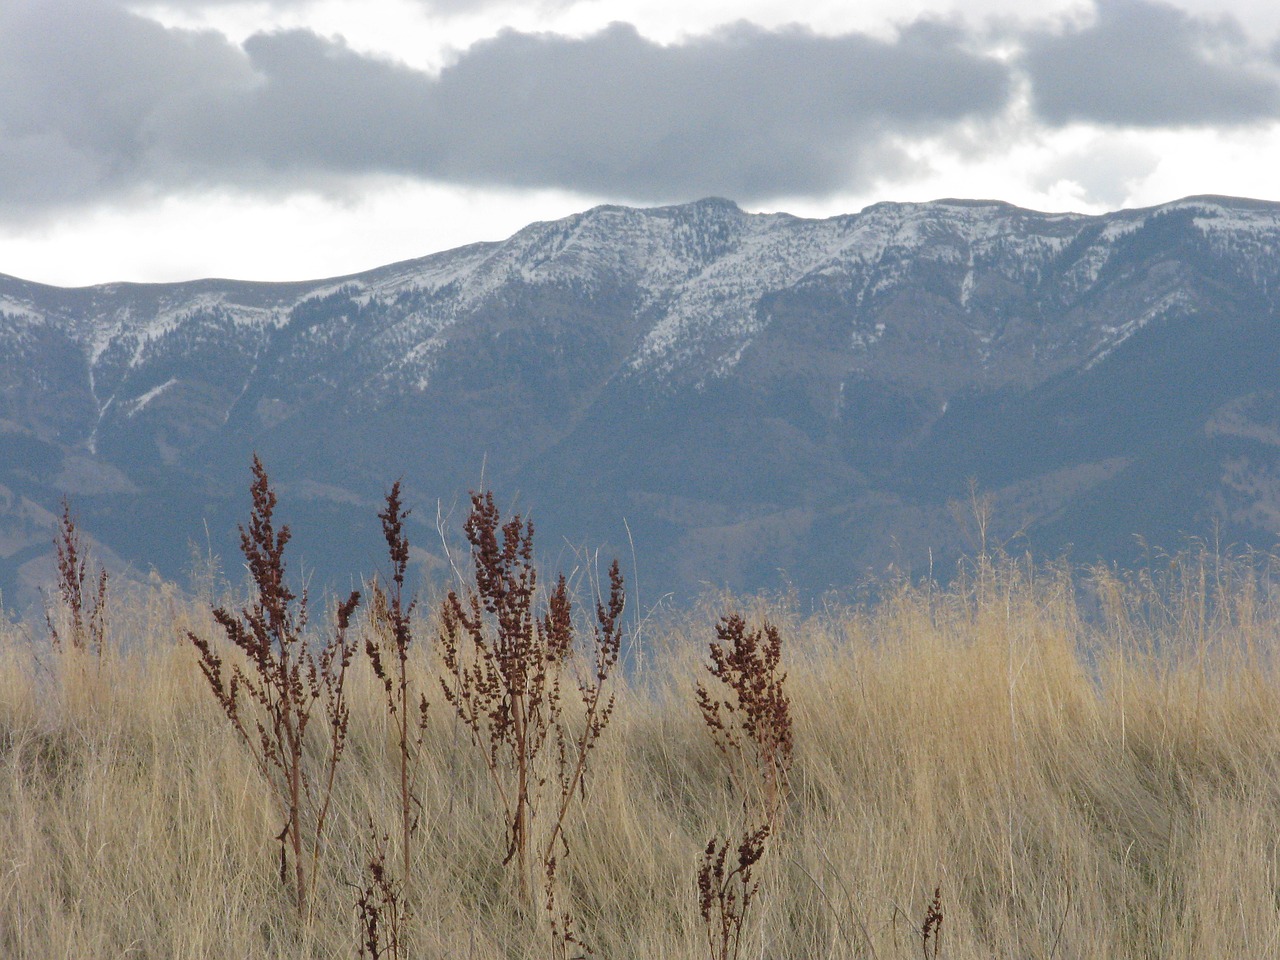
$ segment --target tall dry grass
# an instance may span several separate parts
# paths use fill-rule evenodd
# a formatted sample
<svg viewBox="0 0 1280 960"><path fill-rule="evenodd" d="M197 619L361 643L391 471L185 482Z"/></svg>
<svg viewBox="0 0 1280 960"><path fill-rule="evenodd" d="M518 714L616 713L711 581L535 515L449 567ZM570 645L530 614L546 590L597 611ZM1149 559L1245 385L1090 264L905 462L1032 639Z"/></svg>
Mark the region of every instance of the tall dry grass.
<svg viewBox="0 0 1280 960"><path fill-rule="evenodd" d="M979 559L952 587L888 585L875 603L802 615L787 602L751 601L735 607L753 624L767 617L781 633L794 740L786 827L762 862L742 957L807 958L1101 958L1267 957L1280 955L1280 602L1263 563L1200 550L1158 560L1142 575L1076 574L1003 559ZM401 829L399 735L365 659L351 665L349 742L317 873L317 910L302 930L278 874L278 815L272 796L205 687L185 631L216 635L207 609L158 583L110 598L103 657L47 647L35 626L0 624L0 955L14 957L283 958L355 956L357 933L352 884L360 883L370 825L394 845ZM709 835L731 835L743 808L694 697L724 603L649 619L643 661L619 686L616 713L596 750L586 796L566 825L575 847L563 878L581 935L599 957L704 958L708 952L694 878ZM546 948L503 874L504 820L484 765L452 712L430 712L419 757L422 818L411 855L421 895L409 919L414 957L533 958ZM421 623L408 667L419 690L431 689L433 624Z"/></svg>

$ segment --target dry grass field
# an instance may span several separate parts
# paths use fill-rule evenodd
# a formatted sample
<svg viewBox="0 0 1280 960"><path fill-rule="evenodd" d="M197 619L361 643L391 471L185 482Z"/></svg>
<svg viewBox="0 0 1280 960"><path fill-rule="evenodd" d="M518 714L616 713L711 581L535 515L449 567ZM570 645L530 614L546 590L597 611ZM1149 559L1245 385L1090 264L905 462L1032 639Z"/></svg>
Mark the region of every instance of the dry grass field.
<svg viewBox="0 0 1280 960"><path fill-rule="evenodd" d="M269 781L211 693L188 630L235 659L209 603L160 582L108 596L102 651L50 645L44 624L0 624L0 956L19 958L329 958L361 955L356 896L368 886L371 842L385 835L385 869L398 899L402 955L457 960L559 956L684 960L707 957L1082 960L1280 957L1280 602L1266 562L1193 549L1137 575L1083 574L998 556L969 563L953 585L883 585L875 602L802 613L785 600L708 599L697 610L654 612L641 624L629 609L622 663L608 682L618 698L562 826L572 853L559 865L557 911L570 913L579 943L556 941L540 896L523 897L505 860L510 831L484 755L442 693L439 602L414 610L406 681L430 701L414 757L410 877L402 877L401 728L363 651L353 658L347 680L348 730L304 917L281 875L281 812ZM709 840L739 836L754 821L729 754L717 749L699 710L694 685L714 682L705 665L720 616L730 612L778 627L794 749L782 814L753 873L755 888L736 946L708 937L695 880ZM358 650L388 623L364 605L350 627ZM302 760L322 770L329 728L316 722ZM530 776L549 776L553 742L534 760ZM333 632L317 603L308 636ZM570 732L585 718L575 707L562 720Z"/></svg>

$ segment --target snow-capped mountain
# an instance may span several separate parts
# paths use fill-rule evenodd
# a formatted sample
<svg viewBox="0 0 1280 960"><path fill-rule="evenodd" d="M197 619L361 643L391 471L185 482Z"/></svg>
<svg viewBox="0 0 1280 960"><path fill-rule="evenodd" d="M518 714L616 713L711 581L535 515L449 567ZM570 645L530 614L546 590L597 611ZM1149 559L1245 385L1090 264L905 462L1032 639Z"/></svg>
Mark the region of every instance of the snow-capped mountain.
<svg viewBox="0 0 1280 960"><path fill-rule="evenodd" d="M646 210L607 206L523 229L505 242L477 244L349 277L288 285L221 281L60 289L0 276L0 589L12 598L47 567L52 514L69 493L87 531L124 561L178 575L194 541L235 562L235 522L244 517L249 455L257 450L280 487L282 516L295 522L299 560L329 577L373 570L378 562L376 506L384 488L399 476L419 504L421 560L439 559L435 504L464 502L466 489L486 483L534 514L547 549L634 543L643 588L686 592L705 582L748 589L778 582L779 569L806 591L850 585L865 568L922 564L966 546L947 506L972 479L994 496L999 530L1025 529L1037 549L1122 559L1135 534L1166 543L1214 527L1269 547L1280 529L1280 204L1198 196L1158 207L1099 216L1037 213L994 202L885 203L827 221L745 213L724 199Z"/></svg>

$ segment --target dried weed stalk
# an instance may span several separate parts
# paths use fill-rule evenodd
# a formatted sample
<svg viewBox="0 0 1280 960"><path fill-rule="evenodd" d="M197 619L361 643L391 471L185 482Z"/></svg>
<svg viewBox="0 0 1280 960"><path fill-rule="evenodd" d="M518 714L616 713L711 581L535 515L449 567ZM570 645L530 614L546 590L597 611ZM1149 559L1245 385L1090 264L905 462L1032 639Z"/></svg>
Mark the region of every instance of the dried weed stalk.
<svg viewBox="0 0 1280 960"><path fill-rule="evenodd" d="M400 483L396 481L387 496L385 509L379 514L392 566L391 582L387 590L375 582L370 606L372 629L366 640L365 649L375 675L382 685L388 714L394 722L397 733L402 865L401 881L407 893L412 883L411 862L411 842L422 807L415 783L429 708L425 693L419 691L416 698L411 694L408 664L412 640L411 619L417 601L404 602L404 587L409 557L409 545L403 524L410 511L403 509L400 497Z"/></svg>
<svg viewBox="0 0 1280 960"><path fill-rule="evenodd" d="M365 883L357 888L356 915L359 928L359 957L380 960L385 957L400 960L407 956L406 929L407 912L403 894L403 886L386 868L386 851L389 839L387 834L378 835L371 822L369 828L374 841L365 868Z"/></svg>
<svg viewBox="0 0 1280 960"><path fill-rule="evenodd" d="M736 849L736 862L729 862L730 841L720 842L718 836L709 842L703 853L697 879L700 913L704 923L711 960L737 960L748 913L754 897L759 888L759 881L753 877L753 869L763 856L770 829L767 823L743 834Z"/></svg>
<svg viewBox="0 0 1280 960"><path fill-rule="evenodd" d="M533 905L535 866L553 890L557 866L569 852L563 826L575 796L583 796L589 755L609 722L615 697L603 693L619 654L624 592L617 561L611 566L609 600L597 602L592 660L577 677L582 709L575 734L564 717L562 674L577 658L573 610L564 576L540 604L533 555L533 525L517 516L503 524L491 493L472 493L472 508L463 530L472 548L474 583L462 592L451 591L442 606L439 641L445 673L441 678L443 692L481 752L504 815L507 840L504 864L515 862L522 902ZM556 785L558 796L547 796L549 781Z"/></svg>
<svg viewBox="0 0 1280 960"><path fill-rule="evenodd" d="M745 828L737 846L737 865L727 865L731 841L713 837L704 851L697 879L700 912L706 929L711 960L736 960L751 903L760 886L751 873L764 855L766 840L779 831L788 793L793 741L789 699L784 689L786 674L781 671L782 644L778 629L766 621L760 630L749 630L740 614L722 617L716 628L717 640L710 643L710 662L705 669L721 683L715 696L701 681L697 684L696 695L701 714L715 744L729 762L731 778L740 795L748 824L755 819L750 812L754 800L760 807L761 826Z"/></svg>
<svg viewBox="0 0 1280 960"><path fill-rule="evenodd" d="M278 837L281 882L291 889L299 921L306 920L316 881L316 870L337 768L345 747L349 720L344 681L356 646L346 635L360 596L356 591L336 607L334 637L316 653L303 636L308 620L306 592L299 598L287 585L283 552L291 533L286 525L276 532L272 519L277 500L260 460L253 457L252 512L248 530L241 526L241 546L254 586L251 604L235 613L221 606L212 610L228 641L244 658L226 664L211 642L191 632L186 634L199 652L199 665L230 724L248 748L271 789L284 823ZM309 771L306 756L310 722L317 704L321 705L328 734L318 771Z"/></svg>
<svg viewBox="0 0 1280 960"><path fill-rule="evenodd" d="M100 659L103 652L106 627L106 605L108 589L108 572L99 566L96 578L90 579L88 554L83 546L75 520L71 513L69 500L64 498L58 533L54 540L57 558L57 590L65 620L61 630L56 620L60 619L46 603L45 616L53 648L62 650L65 642L72 650L89 650Z"/></svg>
<svg viewBox="0 0 1280 960"><path fill-rule="evenodd" d="M763 804L765 819L775 833L779 829L788 793L793 744L789 699L784 689L786 674L780 670L782 646L778 628L766 621L760 630L748 630L742 616L735 614L723 617L716 627L717 641L710 643L710 663L705 668L722 686L714 696L702 682L697 683L696 696L704 721L718 749L729 759L731 775L745 801L758 796Z"/></svg>
<svg viewBox="0 0 1280 960"><path fill-rule="evenodd" d="M576 930L575 919L570 910L560 907L557 898L557 862L554 856L544 866L544 910L550 941L550 955L553 960L583 960L594 951L582 940Z"/></svg>
<svg viewBox="0 0 1280 960"><path fill-rule="evenodd" d="M940 949L941 931L943 920L941 904L940 887L936 887L933 898L921 926L921 946L923 960L936 960Z"/></svg>

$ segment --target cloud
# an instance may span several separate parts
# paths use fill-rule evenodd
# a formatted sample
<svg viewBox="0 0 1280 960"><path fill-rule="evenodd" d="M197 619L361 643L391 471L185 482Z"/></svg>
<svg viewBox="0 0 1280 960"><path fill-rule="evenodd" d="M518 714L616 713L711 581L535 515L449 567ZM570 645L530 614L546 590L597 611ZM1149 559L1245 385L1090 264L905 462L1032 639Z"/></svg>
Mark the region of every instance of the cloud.
<svg viewBox="0 0 1280 960"><path fill-rule="evenodd" d="M1033 181L1036 189L1049 191L1062 184L1074 185L1081 201L1114 210L1127 202L1134 186L1155 171L1160 161L1160 155L1138 143L1119 141L1109 137L1099 137L1080 149L1062 154L1043 167Z"/></svg>
<svg viewBox="0 0 1280 960"><path fill-rule="evenodd" d="M156 174L157 152L163 152L176 118L186 117L211 98L245 93L256 82L245 58L218 34L172 31L103 3L62 0L7 0L0 8L0 199L10 208L38 207L88 199L106 192L141 187Z"/></svg>
<svg viewBox="0 0 1280 960"><path fill-rule="evenodd" d="M419 5L432 12L447 14L472 14L482 9L511 5L511 0L415 0ZM519 5L543 11L553 11L573 7L580 0L525 0Z"/></svg>
<svg viewBox="0 0 1280 960"><path fill-rule="evenodd" d="M11 214L137 193L216 185L290 190L356 174L397 174L462 184L558 187L639 200L685 199L714 192L746 201L777 195L817 195L866 181L899 138L945 131L960 120L993 116L1005 108L1011 87L1007 66L969 51L959 29L918 22L888 42L858 34L827 38L799 28L771 31L742 23L677 45L658 45L622 23L585 38L506 31L463 52L437 77L353 51L340 42L303 30L254 35L239 47L218 34L166 28L105 0L7 0L0 8L0 202Z"/></svg>
<svg viewBox="0 0 1280 960"><path fill-rule="evenodd" d="M746 200L773 195L820 193L863 180L872 173L867 164L890 136L939 130L964 118L997 114L1006 104L1010 84L1004 66L963 51L957 33L929 25L916 25L891 44L856 34L830 38L795 29L772 32L742 24L680 45L664 46L645 40L630 26L619 24L584 40L506 33L477 45L440 76L433 99L434 123L452 134L437 160L451 176L537 185L572 185L653 200L718 193Z"/></svg>
<svg viewBox="0 0 1280 960"><path fill-rule="evenodd" d="M552 11L572 7L582 0L411 0L418 6L429 12L448 15L471 14L490 8L517 5L535 10ZM148 5L164 10L202 10L224 6L244 5L247 0L154 0ZM256 0L262 5L279 10L294 7L304 7L314 4L316 0ZM127 6L129 0L114 0L118 5Z"/></svg>
<svg viewBox="0 0 1280 960"><path fill-rule="evenodd" d="M1264 51L1253 47L1236 21L1228 17L1211 20L1197 17L1175 7L1146 0L1096 0L1096 22L1059 33L1037 32L1026 37L1023 63L1031 82L1033 108L1039 117L1055 125L1080 121L1119 126L1148 127L1253 123L1280 117L1280 82Z"/></svg>

